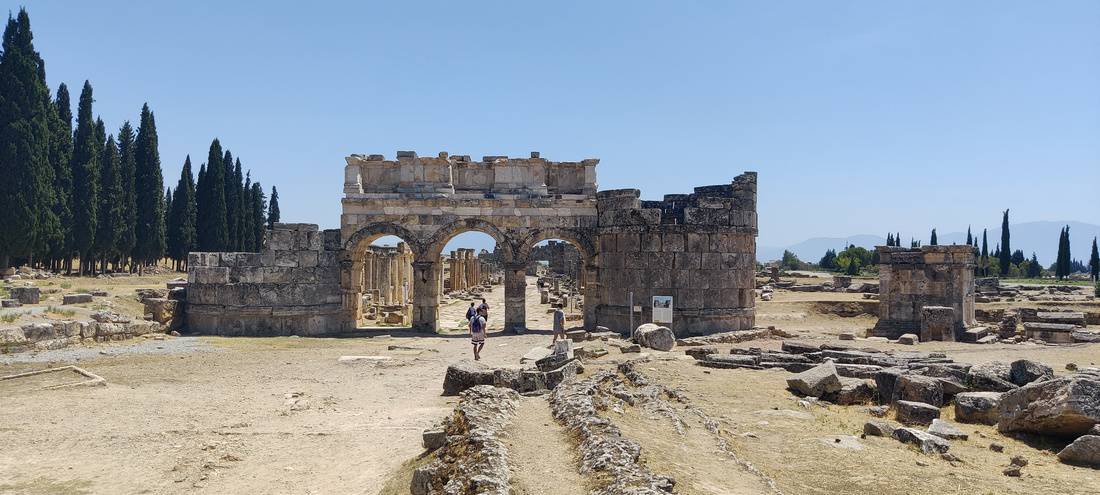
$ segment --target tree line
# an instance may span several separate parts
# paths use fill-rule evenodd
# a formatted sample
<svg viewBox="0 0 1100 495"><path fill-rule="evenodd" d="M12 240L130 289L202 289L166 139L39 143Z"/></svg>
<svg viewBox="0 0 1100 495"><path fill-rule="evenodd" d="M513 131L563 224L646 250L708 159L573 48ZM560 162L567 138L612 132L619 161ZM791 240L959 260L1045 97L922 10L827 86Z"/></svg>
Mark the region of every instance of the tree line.
<svg viewBox="0 0 1100 495"><path fill-rule="evenodd" d="M1062 280L1076 273L1087 273L1092 281L1100 283L1100 252L1094 237L1088 264L1072 258L1070 249L1069 225L1060 230L1056 261L1045 270L1033 252L1029 259L1021 249L1011 249L1011 233L1009 225L1009 210L1005 210L1002 217L1001 240L990 252L987 229L983 229L980 243L968 226L965 244L973 247L976 261L975 274L979 276L992 276L1037 278L1050 275ZM867 267L878 263L877 254L860 247L849 246L843 251L828 250L818 263L819 268L851 274L858 274L861 267ZM900 247L902 243L900 233L887 233L886 246ZM792 253L785 252L781 265L800 263ZM932 228L928 245L939 245L936 228ZM911 239L909 245L913 249L922 245L921 240Z"/></svg>
<svg viewBox="0 0 1100 495"><path fill-rule="evenodd" d="M252 182L250 171L242 174L242 165L214 139L207 162L201 166L197 184L193 179L188 156L175 190L165 189L160 160L155 116L147 103L142 108L137 130L126 120L116 134L108 132L105 123L93 113L94 98L91 83L85 81L78 100L75 127L68 87L62 82L53 97L46 83L45 62L34 48L28 13L22 8L15 17L9 15L0 52L0 179L0 268L22 264L71 273L75 268L81 274L124 269L137 272L168 257L182 270L188 251L258 251L263 240L263 227L279 220L278 197L273 186L269 205L259 182Z"/></svg>

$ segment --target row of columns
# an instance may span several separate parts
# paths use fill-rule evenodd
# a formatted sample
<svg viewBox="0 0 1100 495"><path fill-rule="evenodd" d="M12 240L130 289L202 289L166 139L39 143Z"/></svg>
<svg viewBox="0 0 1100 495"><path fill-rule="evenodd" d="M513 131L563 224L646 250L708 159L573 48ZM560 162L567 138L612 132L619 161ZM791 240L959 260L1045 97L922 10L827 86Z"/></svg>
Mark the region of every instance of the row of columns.
<svg viewBox="0 0 1100 495"><path fill-rule="evenodd" d="M464 248L455 250L450 253L448 279L450 291L462 291L488 282L488 270L483 269L481 260L475 253L473 249Z"/></svg>
<svg viewBox="0 0 1100 495"><path fill-rule="evenodd" d="M413 255L404 243L399 243L396 248L376 247L369 248L363 260L364 275L361 290L363 294L371 294L372 305L407 305L410 301L410 290L412 285L413 271L411 267Z"/></svg>

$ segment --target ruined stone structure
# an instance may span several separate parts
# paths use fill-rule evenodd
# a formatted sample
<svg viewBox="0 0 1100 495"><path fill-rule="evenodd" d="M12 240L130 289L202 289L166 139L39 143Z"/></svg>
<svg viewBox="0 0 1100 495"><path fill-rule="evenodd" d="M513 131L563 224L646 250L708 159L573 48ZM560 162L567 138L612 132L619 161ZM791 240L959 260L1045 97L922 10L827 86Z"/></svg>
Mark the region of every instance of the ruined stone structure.
<svg viewBox="0 0 1100 495"><path fill-rule="evenodd" d="M367 251L364 258L363 290L364 298L369 304L390 306L407 304L411 302L412 271L411 266L413 259L411 252L404 243L400 243L395 247L371 246Z"/></svg>
<svg viewBox="0 0 1100 495"><path fill-rule="evenodd" d="M926 246L910 248L878 246L880 282L879 301L879 320L873 332L875 336L895 338L905 333L921 334L922 340L959 340L967 328L976 324L975 313L975 288L973 271L975 262L972 246Z"/></svg>
<svg viewBox="0 0 1100 495"><path fill-rule="evenodd" d="M755 320L755 238L757 234L756 195L756 173L748 172L735 178L732 184L696 187L693 194L667 194L662 201L642 201L637 189L611 190L598 193L600 266L597 322L610 328L628 328L630 319L629 294L633 293L634 304L642 306L642 313L634 318L635 324L652 320L651 297L656 296L673 296L674 322L669 326L678 337L715 331L752 328Z"/></svg>
<svg viewBox="0 0 1100 495"><path fill-rule="evenodd" d="M446 264L446 280L443 288L444 292L450 292L465 291L480 286L488 285L490 282L491 268L479 258L473 249L461 248L451 252Z"/></svg>
<svg viewBox="0 0 1100 495"><path fill-rule="evenodd" d="M187 330L192 332L226 335L311 335L330 333L344 327L346 318L340 288L340 255L339 230L318 231L316 224L275 224L274 229L267 230L264 249L259 253L190 253L188 260L188 281L185 323Z"/></svg>
<svg viewBox="0 0 1100 495"><path fill-rule="evenodd" d="M340 231L317 232L315 226L277 225L262 253L191 253L187 324L194 330L233 334L336 333L357 329L364 316L364 294L389 293L404 288L402 283L379 286L372 278L380 269L370 244L383 236L398 236L404 243L411 266L411 327L423 331L437 330L439 297L446 288L470 287L485 280L485 268L470 251L454 252L448 260L441 258L444 245L458 233L480 231L496 240L495 261L503 270L505 303L503 318L506 331L522 331L525 327L525 276L534 246L543 240L561 239L576 248L580 273L577 290L583 295L584 327L607 326L619 331L630 331L629 293L643 309L634 320L636 325L651 319L650 296L674 296L672 329L679 335L751 328L754 322L754 285L756 218L756 173L744 173L729 184L699 187L691 194L668 195L661 201L641 201L638 189L596 192L596 159L553 163L533 152L527 159L488 155L480 161L444 153L432 158L402 151L392 160L379 155L350 155L346 160Z"/></svg>
<svg viewBox="0 0 1100 495"><path fill-rule="evenodd" d="M583 286L583 261L578 250L573 245L566 242L550 241L544 245L536 246L532 251L531 256L532 260L546 261L551 272L569 277Z"/></svg>

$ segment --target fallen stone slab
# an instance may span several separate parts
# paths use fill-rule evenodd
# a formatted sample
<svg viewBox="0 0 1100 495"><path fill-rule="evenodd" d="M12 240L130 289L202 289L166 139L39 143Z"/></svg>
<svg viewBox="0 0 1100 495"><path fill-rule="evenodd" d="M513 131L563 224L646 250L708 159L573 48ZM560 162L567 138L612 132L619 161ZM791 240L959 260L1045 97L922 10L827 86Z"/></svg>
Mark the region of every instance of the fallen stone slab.
<svg viewBox="0 0 1100 495"><path fill-rule="evenodd" d="M1011 364L999 361L994 361L973 365L968 372L967 383L972 390L981 391L1005 392L1019 388L1011 382Z"/></svg>
<svg viewBox="0 0 1100 495"><path fill-rule="evenodd" d="M863 430L863 434L870 436L891 437L893 433L900 425L887 420L872 420L865 423Z"/></svg>
<svg viewBox="0 0 1100 495"><path fill-rule="evenodd" d="M882 369L884 369L880 366L874 365L850 364L835 364L838 374L842 377L866 379L873 379L876 373Z"/></svg>
<svg viewBox="0 0 1100 495"><path fill-rule="evenodd" d="M23 304L31 305L32 304L40 304L40 299L41 291L39 287L11 287L9 291L11 298L16 300Z"/></svg>
<svg viewBox="0 0 1100 495"><path fill-rule="evenodd" d="M520 360L520 364L527 363L532 363L550 355L551 351L549 348L542 346L533 348L522 356Z"/></svg>
<svg viewBox="0 0 1100 495"><path fill-rule="evenodd" d="M954 402L955 419L960 422L993 425L997 423L999 416L998 409L1000 401L1001 393L997 392L966 392L955 395Z"/></svg>
<svg viewBox="0 0 1100 495"><path fill-rule="evenodd" d="M916 429L903 427L895 429L892 434L893 438L901 442L915 445L925 454L939 453L938 454L946 453L950 447L950 443L946 440L937 436Z"/></svg>
<svg viewBox="0 0 1100 495"><path fill-rule="evenodd" d="M788 388L800 393L805 396L820 397L825 394L830 393L839 392L842 386L841 381L834 364L830 361L790 377L786 380Z"/></svg>
<svg viewBox="0 0 1100 495"><path fill-rule="evenodd" d="M1042 340L1046 342L1060 344L1069 343L1073 343L1073 331L1080 329L1076 325L1061 323L1038 323L1024 322L1024 334L1029 338Z"/></svg>
<svg viewBox="0 0 1100 495"><path fill-rule="evenodd" d="M729 355L713 354L707 356L703 359L697 361L697 364L706 367L725 369L745 368L748 369L763 369L757 363L755 357L751 356L737 355Z"/></svg>
<svg viewBox="0 0 1100 495"><path fill-rule="evenodd" d="M691 347L686 350L685 354L690 356L698 360L703 359L708 356L714 354L718 354L718 348L711 346L701 346L697 347Z"/></svg>
<svg viewBox="0 0 1100 495"><path fill-rule="evenodd" d="M781 349L785 352L793 354L803 354L821 351L821 346L819 345L812 344L794 341L784 341L781 345Z"/></svg>
<svg viewBox="0 0 1100 495"><path fill-rule="evenodd" d="M998 410L999 415L998 428L1002 433L1015 432L1027 432L1053 436L1074 437L1086 434L1093 426L1100 422L1100 376L1082 373L1038 382L1034 382L1002 395Z"/></svg>
<svg viewBox="0 0 1100 495"><path fill-rule="evenodd" d="M928 433L935 435L948 440L968 440L968 435L952 423L937 418L933 420L928 429Z"/></svg>
<svg viewBox="0 0 1100 495"><path fill-rule="evenodd" d="M1082 331L1073 331L1071 335L1075 343L1095 343L1100 342L1100 332L1092 332L1086 331L1080 330Z"/></svg>
<svg viewBox="0 0 1100 495"><path fill-rule="evenodd" d="M1057 455L1060 461L1064 463L1084 466L1096 468L1100 468L1100 436L1094 435L1085 435L1080 437L1060 451Z"/></svg>
<svg viewBox="0 0 1100 495"><path fill-rule="evenodd" d="M22 306L22 304L19 300L15 299L0 299L0 307L5 308L17 308Z"/></svg>
<svg viewBox="0 0 1100 495"><path fill-rule="evenodd" d="M900 422L907 425L920 425L925 426L931 424L933 420L939 418L940 414L940 409L932 405L918 402L906 401L902 400L895 403L896 413L896 419Z"/></svg>
<svg viewBox="0 0 1100 495"><path fill-rule="evenodd" d="M340 356L337 361L343 363L360 362L379 362L392 360L392 356L366 355L350 355L346 356Z"/></svg>
<svg viewBox="0 0 1100 495"><path fill-rule="evenodd" d="M78 294L69 294L63 295L63 300L62 304L66 305L88 303L92 302L93 298L91 294L83 293Z"/></svg>

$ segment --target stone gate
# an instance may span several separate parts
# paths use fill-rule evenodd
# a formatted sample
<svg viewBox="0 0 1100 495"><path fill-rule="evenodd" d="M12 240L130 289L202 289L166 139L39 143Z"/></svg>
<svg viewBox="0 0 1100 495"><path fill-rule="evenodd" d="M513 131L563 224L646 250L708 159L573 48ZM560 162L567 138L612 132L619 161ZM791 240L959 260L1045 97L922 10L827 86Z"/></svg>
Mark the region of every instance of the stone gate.
<svg viewBox="0 0 1100 495"><path fill-rule="evenodd" d="M589 330L601 325L627 332L631 318L635 324L652 319L651 296L673 296L673 330L678 336L751 328L754 323L754 290L756 218L756 172L746 172L727 184L698 187L690 194L669 194L660 201L642 201L638 189L596 192L596 159L567 162L548 161L535 152L525 158L486 156L479 161L460 155L418 156L415 152L400 151L394 160L378 155L350 155L346 160L340 229L326 232L293 227L303 238L292 257L281 240L272 246L271 237L286 229L276 225L261 256L234 256L230 253L191 253L188 277L203 286L189 302L204 317L187 318L192 330L211 333L276 334L320 334L354 331L363 315L362 296L370 284L367 278L370 243L384 236L400 237L412 254L412 328L423 331L437 331L444 247L455 235L472 230L484 233L496 240L496 252L504 269L504 329L521 332L525 327L526 270L532 248L541 241L559 238L576 246L582 262L584 323ZM278 285L290 271L289 258L310 261L320 259L337 267L307 270L315 306L301 306L293 297L304 288L283 294ZM265 279L269 262L284 264L272 285ZM248 266L243 279L228 261ZM314 308L324 313L324 318L309 318ZM251 293L264 294L263 300L250 301Z"/></svg>

